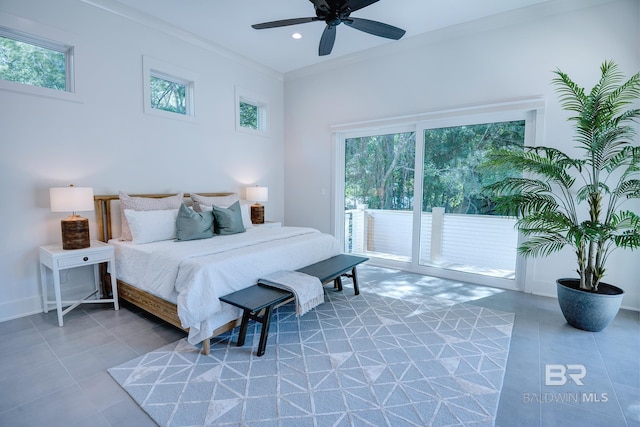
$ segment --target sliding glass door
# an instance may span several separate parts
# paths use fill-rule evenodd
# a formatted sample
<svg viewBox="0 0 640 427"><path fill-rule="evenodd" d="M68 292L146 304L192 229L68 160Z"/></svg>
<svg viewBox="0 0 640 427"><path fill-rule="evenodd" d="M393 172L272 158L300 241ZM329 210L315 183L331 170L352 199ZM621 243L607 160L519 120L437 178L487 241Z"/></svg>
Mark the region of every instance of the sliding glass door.
<svg viewBox="0 0 640 427"><path fill-rule="evenodd" d="M412 219L414 192L415 131L406 131L347 138L344 142L345 174L344 184L345 232L345 249L349 252L367 254L387 259L410 262L412 258Z"/></svg>
<svg viewBox="0 0 640 427"><path fill-rule="evenodd" d="M515 279L516 261L516 250L518 235L514 227L515 219L497 215L488 196L483 193L483 186L519 172L499 170L480 167L490 153L500 149L521 150L524 143L525 120L517 121L485 123L460 126L428 128L422 131L422 203L420 221L419 265L430 267L511 279Z"/></svg>
<svg viewBox="0 0 640 427"><path fill-rule="evenodd" d="M519 175L518 171L499 171L481 166L489 153L500 149L521 150L525 142L526 113L474 117L463 122L460 118L422 122L405 128L365 131L341 135L339 157L344 168L338 191L343 218L338 218L339 230L343 233L345 251L369 256L374 262L437 276L507 287L515 287L518 234L514 227L515 218L497 215L488 196L482 190L485 185L510 175Z"/></svg>

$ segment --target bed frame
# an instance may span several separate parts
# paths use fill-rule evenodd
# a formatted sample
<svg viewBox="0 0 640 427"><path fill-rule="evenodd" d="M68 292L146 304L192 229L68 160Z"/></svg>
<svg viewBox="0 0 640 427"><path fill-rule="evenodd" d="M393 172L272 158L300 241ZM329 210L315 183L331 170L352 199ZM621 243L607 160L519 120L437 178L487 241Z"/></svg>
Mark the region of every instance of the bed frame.
<svg viewBox="0 0 640 427"><path fill-rule="evenodd" d="M137 288L123 281L118 279L118 297L129 302L134 305L180 329L189 331L183 327L177 313L177 305ZM119 195L95 195L94 200L99 240L106 242L113 237L112 210L111 202L119 199ZM101 273L103 288L103 295L111 295L111 278L103 265ZM219 335L232 329L239 324L239 319L227 323L214 331L212 337ZM175 195L176 193L169 194L136 194L130 195L134 197L161 198ZM202 341L202 353L208 355L210 351L210 338ZM234 193L197 193L207 197L228 196ZM183 197L190 198L189 194L185 193ZM119 208L115 214L120 215Z"/></svg>

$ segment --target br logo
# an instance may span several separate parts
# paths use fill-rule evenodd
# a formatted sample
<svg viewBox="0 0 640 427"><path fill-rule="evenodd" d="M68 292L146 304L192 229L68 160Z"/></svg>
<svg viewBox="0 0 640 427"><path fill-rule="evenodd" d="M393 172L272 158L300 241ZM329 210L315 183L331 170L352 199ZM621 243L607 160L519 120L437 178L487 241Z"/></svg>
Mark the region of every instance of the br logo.
<svg viewBox="0 0 640 427"><path fill-rule="evenodd" d="M568 379L572 380L575 384L580 386L584 385L582 380L586 375L586 369L584 365L578 364L570 364L566 365L558 364L547 364L545 367L545 385L550 386L560 386L566 384Z"/></svg>

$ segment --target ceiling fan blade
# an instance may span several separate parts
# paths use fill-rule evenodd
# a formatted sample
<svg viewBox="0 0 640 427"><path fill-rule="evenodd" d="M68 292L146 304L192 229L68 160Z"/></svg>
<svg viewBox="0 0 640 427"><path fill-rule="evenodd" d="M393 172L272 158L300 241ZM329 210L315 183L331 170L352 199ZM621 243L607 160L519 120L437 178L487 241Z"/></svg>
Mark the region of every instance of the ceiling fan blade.
<svg viewBox="0 0 640 427"><path fill-rule="evenodd" d="M356 11L377 2L378 0L347 0L343 6L343 10L348 7L351 11L351 12Z"/></svg>
<svg viewBox="0 0 640 427"><path fill-rule="evenodd" d="M286 26L294 25L311 22L318 20L318 17L307 17L303 18L299 18L280 20L268 22L257 24L252 25L252 28L257 29L265 29Z"/></svg>
<svg viewBox="0 0 640 427"><path fill-rule="evenodd" d="M319 56L324 56L330 54L334 45L335 40L336 36L336 27L334 26L327 25L322 35L319 46Z"/></svg>
<svg viewBox="0 0 640 427"><path fill-rule="evenodd" d="M407 32L404 30L381 22L358 18L349 17L349 18L343 21L344 24L361 31L374 35L396 40L400 39Z"/></svg>

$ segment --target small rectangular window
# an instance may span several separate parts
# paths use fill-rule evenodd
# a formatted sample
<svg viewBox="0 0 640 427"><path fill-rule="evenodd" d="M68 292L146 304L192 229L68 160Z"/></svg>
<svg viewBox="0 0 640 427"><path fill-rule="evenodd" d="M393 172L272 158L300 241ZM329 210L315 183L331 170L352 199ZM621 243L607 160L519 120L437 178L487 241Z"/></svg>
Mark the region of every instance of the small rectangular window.
<svg viewBox="0 0 640 427"><path fill-rule="evenodd" d="M0 79L27 85L41 87L66 92L73 92L71 73L72 69L71 65L72 61L73 48L69 46L8 29L0 27Z"/></svg>
<svg viewBox="0 0 640 427"><path fill-rule="evenodd" d="M246 102L240 101L240 126L251 129L258 130L259 128L259 107L250 103Z"/></svg>
<svg viewBox="0 0 640 427"><path fill-rule="evenodd" d="M266 136L268 136L267 103L261 100L261 96L250 92L240 88L236 87L236 130L238 131L251 133Z"/></svg>
<svg viewBox="0 0 640 427"><path fill-rule="evenodd" d="M195 120L195 89L197 76L188 70L176 66L147 56L143 56L143 79L144 109L145 113L164 117L191 121Z"/></svg>
<svg viewBox="0 0 640 427"><path fill-rule="evenodd" d="M153 71L150 80L151 107L162 110L185 115L187 114L186 101L187 95L186 84L159 77L154 76Z"/></svg>

